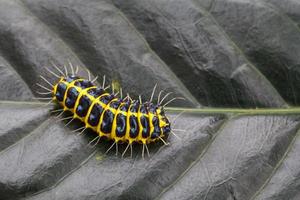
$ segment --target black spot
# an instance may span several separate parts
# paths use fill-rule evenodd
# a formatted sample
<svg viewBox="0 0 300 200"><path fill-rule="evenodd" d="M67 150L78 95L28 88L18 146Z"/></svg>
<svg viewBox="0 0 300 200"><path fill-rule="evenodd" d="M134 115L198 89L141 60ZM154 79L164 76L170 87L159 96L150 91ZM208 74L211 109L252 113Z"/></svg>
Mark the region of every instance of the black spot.
<svg viewBox="0 0 300 200"><path fill-rule="evenodd" d="M156 114L157 106L151 103L150 105L149 103L149 112L153 114Z"/></svg>
<svg viewBox="0 0 300 200"><path fill-rule="evenodd" d="M159 120L155 115L152 120L152 123L154 127L154 130L152 134L151 135L151 139L154 139L159 137L161 133L161 130L159 126Z"/></svg>
<svg viewBox="0 0 300 200"><path fill-rule="evenodd" d="M163 130L163 134L167 134L171 131L171 127L168 125L162 128Z"/></svg>
<svg viewBox="0 0 300 200"><path fill-rule="evenodd" d="M130 111L133 113L137 113L138 111L139 106L139 102L134 102L130 108Z"/></svg>
<svg viewBox="0 0 300 200"><path fill-rule="evenodd" d="M120 113L117 115L116 122L116 133L117 137L121 137L125 136L126 132L126 116Z"/></svg>
<svg viewBox="0 0 300 200"><path fill-rule="evenodd" d="M139 130L138 121L137 117L136 117L132 115L129 117L130 131L130 137L132 138L136 138L138 136Z"/></svg>
<svg viewBox="0 0 300 200"><path fill-rule="evenodd" d="M79 77L71 75L72 76L69 76L64 80L69 83L75 80L81 79Z"/></svg>
<svg viewBox="0 0 300 200"><path fill-rule="evenodd" d="M128 111L130 104L131 103L124 103L126 104L122 104L119 108L119 110L126 112Z"/></svg>
<svg viewBox="0 0 300 200"><path fill-rule="evenodd" d="M100 101L104 103L104 104L108 104L114 97L114 95L107 94L109 95L105 95L101 97L100 96Z"/></svg>
<svg viewBox="0 0 300 200"><path fill-rule="evenodd" d="M166 123L169 124L170 124L170 123L167 117L165 117L163 118Z"/></svg>
<svg viewBox="0 0 300 200"><path fill-rule="evenodd" d="M147 114L147 109L145 105L143 103L140 108L140 112L144 114Z"/></svg>
<svg viewBox="0 0 300 200"><path fill-rule="evenodd" d="M97 126L99 122L101 114L102 114L103 110L102 106L97 103L95 103L92 109L88 119L88 123L92 126Z"/></svg>
<svg viewBox="0 0 300 200"><path fill-rule="evenodd" d="M106 110L105 112L104 110L103 119L101 123L101 131L106 134L111 133L112 127L114 116L114 115L110 110Z"/></svg>
<svg viewBox="0 0 300 200"><path fill-rule="evenodd" d="M95 98L96 98L102 95L102 93L103 95L105 91L101 88L92 88L88 90L88 94L89 94Z"/></svg>
<svg viewBox="0 0 300 200"><path fill-rule="evenodd" d="M121 102L119 101L114 101L110 103L110 107L116 109L118 108Z"/></svg>
<svg viewBox="0 0 300 200"><path fill-rule="evenodd" d="M124 103L130 103L131 101L129 98L125 97L122 99L123 104Z"/></svg>
<svg viewBox="0 0 300 200"><path fill-rule="evenodd" d="M159 137L161 135L159 134L161 133L157 132L154 131L151 135L151 139L155 139Z"/></svg>
<svg viewBox="0 0 300 200"><path fill-rule="evenodd" d="M91 81L86 80L83 80L75 82L75 84L73 84L83 89L91 87L95 86L94 85Z"/></svg>
<svg viewBox="0 0 300 200"><path fill-rule="evenodd" d="M69 88L67 93L67 97L65 101L65 105L69 108L74 108L76 101L78 97L79 93L76 89L77 88L72 87L70 88Z"/></svg>
<svg viewBox="0 0 300 200"><path fill-rule="evenodd" d="M145 116L141 116L140 118L143 129L142 132L142 137L145 138L149 137L150 130L149 123L149 118Z"/></svg>
<svg viewBox="0 0 300 200"><path fill-rule="evenodd" d="M153 126L159 126L159 121L157 117L155 115L152 120Z"/></svg>
<svg viewBox="0 0 300 200"><path fill-rule="evenodd" d="M63 83L59 83L57 86L56 94L55 95L57 100L61 102L62 100L63 102L64 97L67 87L67 85Z"/></svg>
<svg viewBox="0 0 300 200"><path fill-rule="evenodd" d="M91 104L91 100L86 96L84 95L80 98L79 103L79 105L77 107L76 112L78 116L82 117L86 116L86 115Z"/></svg>

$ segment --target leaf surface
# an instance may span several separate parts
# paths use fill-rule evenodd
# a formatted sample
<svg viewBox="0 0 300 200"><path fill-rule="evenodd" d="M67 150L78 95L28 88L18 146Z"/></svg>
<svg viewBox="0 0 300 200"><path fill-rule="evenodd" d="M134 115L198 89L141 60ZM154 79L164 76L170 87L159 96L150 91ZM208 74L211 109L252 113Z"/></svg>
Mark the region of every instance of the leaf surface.
<svg viewBox="0 0 300 200"><path fill-rule="evenodd" d="M299 169L300 85L300 14L300 3L294 0L150 0L132 0L128 1L114 0L0 0L0 165L0 199L91 199L243 199L300 199ZM107 149L112 145L111 141L102 140L95 148L88 143L97 135L88 131L80 135L72 132L81 126L76 121L68 125L50 113L51 108L33 98L42 96L36 92L45 92L37 83L48 87L47 83L40 79L40 74L53 84L58 79L47 71L46 66L59 75L53 64L57 65L62 71L69 62L79 67L79 75L87 77L90 70L92 78L98 76L97 85L102 84L102 76L106 75L109 83L114 82L136 99L140 94L144 100L149 99L154 85L158 82L158 91L173 92L172 96L183 96L187 101L174 101L166 111L171 120L176 119L172 127L180 139L171 134L168 139L170 145L166 146L161 142L149 145L150 158L141 159L142 147L138 144L133 146L133 159L129 150L124 158L119 155L125 150L126 144L118 145L118 157L114 148L106 154ZM185 112L176 118L181 111Z"/></svg>

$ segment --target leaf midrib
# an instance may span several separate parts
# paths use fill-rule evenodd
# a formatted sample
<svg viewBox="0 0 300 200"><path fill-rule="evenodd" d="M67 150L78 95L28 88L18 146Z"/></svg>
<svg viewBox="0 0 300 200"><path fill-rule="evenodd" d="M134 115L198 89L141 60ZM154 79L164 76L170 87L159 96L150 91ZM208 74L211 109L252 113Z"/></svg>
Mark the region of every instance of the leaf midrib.
<svg viewBox="0 0 300 200"><path fill-rule="evenodd" d="M300 114L300 107L277 108L224 108L214 108L210 107L200 108L196 108L174 107L165 107L165 110L172 113L183 112L187 113L204 114L229 114L258 115L287 114ZM47 106L51 108L56 104L51 104L47 105L47 102L35 101L1 101L0 99L0 105L18 105L16 106L25 105L30 105L39 107L42 106Z"/></svg>

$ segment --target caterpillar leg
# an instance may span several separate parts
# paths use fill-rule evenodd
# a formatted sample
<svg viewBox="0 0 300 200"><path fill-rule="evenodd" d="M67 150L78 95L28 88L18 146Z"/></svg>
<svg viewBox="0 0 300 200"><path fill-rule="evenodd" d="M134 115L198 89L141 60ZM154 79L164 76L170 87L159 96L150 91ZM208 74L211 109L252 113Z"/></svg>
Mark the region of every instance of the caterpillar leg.
<svg viewBox="0 0 300 200"><path fill-rule="evenodd" d="M94 83L98 78L98 76L97 76L90 82Z"/></svg>
<svg viewBox="0 0 300 200"><path fill-rule="evenodd" d="M161 107L164 107L173 101L176 100L180 99L181 100L185 100L185 98L181 97L176 97L170 100Z"/></svg>
<svg viewBox="0 0 300 200"><path fill-rule="evenodd" d="M51 100L53 98L51 97L33 97L33 99L42 100Z"/></svg>
<svg viewBox="0 0 300 200"><path fill-rule="evenodd" d="M173 128L174 131L185 132L187 131L183 129L175 129Z"/></svg>
<svg viewBox="0 0 300 200"><path fill-rule="evenodd" d="M65 75L66 73L65 77L68 76L68 71L66 65L64 65Z"/></svg>
<svg viewBox="0 0 300 200"><path fill-rule="evenodd" d="M73 116L68 117L62 118L57 120L57 122L67 120L73 118Z"/></svg>
<svg viewBox="0 0 300 200"><path fill-rule="evenodd" d="M68 61L69 65L71 69L72 74L74 77L75 73L74 68L71 62L70 61L69 59Z"/></svg>
<svg viewBox="0 0 300 200"><path fill-rule="evenodd" d="M161 105L166 98L174 92L170 92L168 93L163 97L161 101L158 102L159 105Z"/></svg>
<svg viewBox="0 0 300 200"><path fill-rule="evenodd" d="M150 158L150 155L149 150L146 143L143 143L142 152L142 159L144 160L145 159L144 154L145 154L145 150L146 148L148 158Z"/></svg>
<svg viewBox="0 0 300 200"><path fill-rule="evenodd" d="M120 91L117 91L115 94L115 91L114 84L111 84L112 92L113 95L117 96L118 95Z"/></svg>
<svg viewBox="0 0 300 200"><path fill-rule="evenodd" d="M143 142L142 153L142 158L144 161L144 156L145 144Z"/></svg>
<svg viewBox="0 0 300 200"><path fill-rule="evenodd" d="M62 116L65 111L62 111L62 112L55 117L56 118L60 118L58 117Z"/></svg>
<svg viewBox="0 0 300 200"><path fill-rule="evenodd" d="M111 85L105 86L106 82L106 77L107 76L103 75L102 87L105 91L106 90L111 87L109 86Z"/></svg>
<svg viewBox="0 0 300 200"><path fill-rule="evenodd" d="M114 94L116 96L120 93L118 92Z"/></svg>
<svg viewBox="0 0 300 200"><path fill-rule="evenodd" d="M130 158L134 157L133 156L133 150L132 143L128 143L128 144L125 149L123 153L122 152L122 157L124 157L124 156L130 146Z"/></svg>
<svg viewBox="0 0 300 200"><path fill-rule="evenodd" d="M72 118L69 122L65 124L65 128L66 127L76 118Z"/></svg>
<svg viewBox="0 0 300 200"><path fill-rule="evenodd" d="M118 154L118 143L116 141L116 157Z"/></svg>
<svg viewBox="0 0 300 200"><path fill-rule="evenodd" d="M51 88L46 87L38 83L37 84L38 86L47 91L48 92L42 92L36 91L36 93L43 95L52 94L53 90L52 92L52 88L55 87L44 77L40 75L40 78L46 82ZM46 104L42 106L45 107L49 105L49 104L53 102L54 98L53 100L53 97L41 97L39 98L33 98L35 99L44 100L48 99L46 100L51 100ZM48 71L51 71L52 74L54 74L56 75L54 76L59 76L57 75L55 73L50 70L48 68Z"/></svg>
<svg viewBox="0 0 300 200"><path fill-rule="evenodd" d="M123 95L122 88L120 88L120 98L123 99Z"/></svg>
<svg viewBox="0 0 300 200"><path fill-rule="evenodd" d="M87 144L90 145L95 141L97 142L95 144L90 147L95 147L98 143L100 140L100 136L98 136L96 137ZM97 140L98 141L96 141L96 140Z"/></svg>
<svg viewBox="0 0 300 200"><path fill-rule="evenodd" d="M91 81L91 74L89 70L88 69L84 69L87 71L88 76L88 80Z"/></svg>
<svg viewBox="0 0 300 200"><path fill-rule="evenodd" d="M109 85L106 87L102 89L106 90L110 88L110 85Z"/></svg>
<svg viewBox="0 0 300 200"><path fill-rule="evenodd" d="M114 89L115 91L114 85L112 82L111 86L112 94L114 94Z"/></svg>
<svg viewBox="0 0 300 200"><path fill-rule="evenodd" d="M118 142L115 141L107 150L105 153L106 154L112 149L115 144L116 146L116 157L118 154Z"/></svg>
<svg viewBox="0 0 300 200"><path fill-rule="evenodd" d="M128 100L133 101L131 97L130 98L129 93L127 93L127 96L123 99L130 99Z"/></svg>
<svg viewBox="0 0 300 200"><path fill-rule="evenodd" d="M111 150L116 143L115 141L107 150L105 153L106 154Z"/></svg>
<svg viewBox="0 0 300 200"><path fill-rule="evenodd" d="M60 78L60 76L49 69L50 68L45 67L46 70L57 78Z"/></svg>
<svg viewBox="0 0 300 200"><path fill-rule="evenodd" d="M52 113L54 113L64 111L64 109L59 109L50 111Z"/></svg>
<svg viewBox="0 0 300 200"><path fill-rule="evenodd" d="M180 140L182 139L176 134L176 133L171 130L170 132L177 138Z"/></svg>
<svg viewBox="0 0 300 200"><path fill-rule="evenodd" d="M52 94L52 89L48 88L38 83L37 84L38 86L47 91L49 92L39 92L37 91L38 94L46 95L47 94ZM38 98L34 98L34 99L45 100L51 100L46 104L42 106L45 107L49 105L51 102L52 104L53 98L54 97L42 97ZM40 75L40 78L46 82L51 88L53 88L53 85L44 77Z"/></svg>
<svg viewBox="0 0 300 200"><path fill-rule="evenodd" d="M147 152L148 157L150 157L149 149L148 148L147 144L144 144L145 147Z"/></svg>
<svg viewBox="0 0 300 200"><path fill-rule="evenodd" d="M161 137L158 138L167 146L168 145L170 144L168 143Z"/></svg>
<svg viewBox="0 0 300 200"><path fill-rule="evenodd" d="M45 76L40 75L40 78L45 81L48 85L50 85L51 88L55 87L44 77Z"/></svg>
<svg viewBox="0 0 300 200"><path fill-rule="evenodd" d="M183 111L181 112L174 117L174 119L172 119L171 124L174 124L177 119L183 114L187 111Z"/></svg>
<svg viewBox="0 0 300 200"><path fill-rule="evenodd" d="M75 71L75 75L77 75L79 70L79 66L77 64Z"/></svg>
<svg viewBox="0 0 300 200"><path fill-rule="evenodd" d="M105 88L106 78L105 74L104 76L103 74L103 79L102 88Z"/></svg>
<svg viewBox="0 0 300 200"><path fill-rule="evenodd" d="M80 135L84 133L84 131L88 128L83 127L85 128L76 135Z"/></svg>
<svg viewBox="0 0 300 200"><path fill-rule="evenodd" d="M92 147L94 147L98 144L100 140L100 136L98 136L98 138L96 142Z"/></svg>
<svg viewBox="0 0 300 200"><path fill-rule="evenodd" d="M66 77L67 74L64 74L59 68L56 64L53 64L55 63L51 61L51 63L54 67L54 69L55 67L57 71L64 77Z"/></svg>
<svg viewBox="0 0 300 200"><path fill-rule="evenodd" d="M36 83L36 85L50 92L52 92L52 90L38 83Z"/></svg>
<svg viewBox="0 0 300 200"><path fill-rule="evenodd" d="M168 93L160 100L161 95L163 91L164 90L161 90L158 96L157 103L158 101L158 105L161 105L166 98L174 92L170 92ZM182 99L180 100L185 100L185 98L181 97L177 97L173 98L163 105L162 107L164 107L170 103L175 100Z"/></svg>
<svg viewBox="0 0 300 200"><path fill-rule="evenodd" d="M45 67L46 70L57 78L60 78L60 76L54 72L49 69L50 68Z"/></svg>
<svg viewBox="0 0 300 200"><path fill-rule="evenodd" d="M54 101L54 99L52 99L44 105L42 106L45 107L46 107Z"/></svg>
<svg viewBox="0 0 300 200"><path fill-rule="evenodd" d="M164 90L161 90L159 93L157 100L157 104L159 104L161 95L162 94Z"/></svg>
<svg viewBox="0 0 300 200"><path fill-rule="evenodd" d="M81 127L72 131L72 133L79 132L77 131L85 130L85 129L84 125L83 127ZM81 133L80 131L79 133Z"/></svg>
<svg viewBox="0 0 300 200"><path fill-rule="evenodd" d="M156 83L153 88L151 96L149 102L152 102L156 88L157 88L157 83Z"/></svg>
<svg viewBox="0 0 300 200"><path fill-rule="evenodd" d="M34 91L38 94L43 95L47 95L53 93L49 91L50 92L44 92Z"/></svg>

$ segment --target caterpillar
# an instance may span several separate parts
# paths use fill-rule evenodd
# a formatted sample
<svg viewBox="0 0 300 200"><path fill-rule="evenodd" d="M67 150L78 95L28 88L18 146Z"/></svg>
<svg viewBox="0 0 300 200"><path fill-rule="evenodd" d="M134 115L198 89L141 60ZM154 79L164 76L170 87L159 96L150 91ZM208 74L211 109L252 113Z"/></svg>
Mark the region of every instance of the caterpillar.
<svg viewBox="0 0 300 200"><path fill-rule="evenodd" d="M165 146L169 144L164 140L171 133L178 137L171 129L171 122L165 114L164 107L176 99L183 99L179 97L172 98L164 104L162 104L171 93L170 91L161 99L162 91L160 91L157 99L157 103L152 103L157 84L153 88L151 96L148 101L142 102L141 95L138 100L134 100L127 94L124 98L122 94L122 88L119 92L115 93L113 87L111 92L108 92L109 86L105 86L105 76L103 76L103 83L99 88L94 83L98 77L92 80L89 72L87 69L88 79L78 76L78 66L75 70L73 66L69 61L71 72L70 74L66 65L64 65L64 70L62 70L56 65L52 63L57 72L55 72L46 67L46 70L59 80L53 84L43 76L39 76L51 87L49 88L37 82L37 85L48 92L36 92L42 95L52 95L48 97L37 98L39 99L50 99L49 103L56 102L61 108L51 112L61 112L57 117L61 116L66 112L71 113L71 116L60 119L60 121L65 120L70 120L66 125L70 124L75 119L79 119L85 125L73 131L81 134L87 129L91 129L99 135L90 142L91 143L97 140L96 144L99 142L100 138L105 137L114 142L109 148L106 153L116 144L116 154L118 154L118 143L128 143L122 155L122 158L130 146L132 158L132 144L137 143L142 144L142 158L146 149L148 157L150 156L147 145L161 140Z"/></svg>

